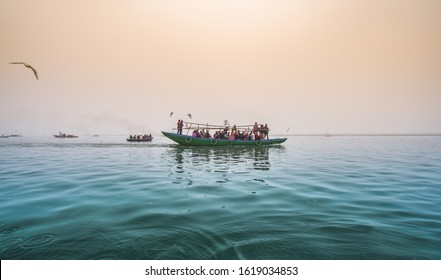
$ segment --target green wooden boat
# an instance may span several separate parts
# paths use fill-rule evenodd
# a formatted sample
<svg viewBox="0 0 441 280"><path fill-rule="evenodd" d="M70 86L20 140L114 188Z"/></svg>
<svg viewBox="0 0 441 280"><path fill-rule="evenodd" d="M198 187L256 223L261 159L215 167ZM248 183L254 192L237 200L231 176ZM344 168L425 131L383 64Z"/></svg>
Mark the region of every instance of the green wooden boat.
<svg viewBox="0 0 441 280"><path fill-rule="evenodd" d="M225 139L203 138L195 137L188 135L181 135L174 133L167 132L161 131L164 136L181 145L188 146L263 146L279 144L285 142L288 138L279 138L259 140L231 140Z"/></svg>

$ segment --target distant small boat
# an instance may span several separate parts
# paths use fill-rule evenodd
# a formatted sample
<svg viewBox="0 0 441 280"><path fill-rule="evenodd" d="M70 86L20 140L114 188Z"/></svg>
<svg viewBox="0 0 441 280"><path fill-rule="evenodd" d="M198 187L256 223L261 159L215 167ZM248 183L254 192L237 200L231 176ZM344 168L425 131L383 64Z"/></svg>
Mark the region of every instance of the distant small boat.
<svg viewBox="0 0 441 280"><path fill-rule="evenodd" d="M62 133L60 132L58 135L54 135L55 138L78 138L78 136L70 134Z"/></svg>
<svg viewBox="0 0 441 280"><path fill-rule="evenodd" d="M129 142L151 142L153 138L154 137L144 137L136 138L138 137L135 137L131 138L127 138L125 139Z"/></svg>
<svg viewBox="0 0 441 280"><path fill-rule="evenodd" d="M15 137L21 137L23 136L19 134L15 134L3 135L4 134L0 135L0 138L4 138Z"/></svg>

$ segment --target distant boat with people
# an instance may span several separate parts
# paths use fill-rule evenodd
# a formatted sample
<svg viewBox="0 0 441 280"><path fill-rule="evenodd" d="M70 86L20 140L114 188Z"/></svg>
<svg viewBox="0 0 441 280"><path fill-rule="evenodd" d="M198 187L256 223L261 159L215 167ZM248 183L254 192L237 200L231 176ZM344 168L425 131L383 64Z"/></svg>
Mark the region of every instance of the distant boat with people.
<svg viewBox="0 0 441 280"><path fill-rule="evenodd" d="M183 136L182 132L184 129L184 122L179 119L177 127L177 132L168 132L162 131L163 135L173 141L181 145L188 146L255 146L280 144L286 141L288 138L269 138L269 129L267 125L257 124L257 122L253 125L244 125L224 126L185 122L185 130L187 130L187 134ZM193 132L190 135L189 132Z"/></svg>
<svg viewBox="0 0 441 280"><path fill-rule="evenodd" d="M53 136L56 138L78 138L78 136L70 134L63 133L59 132L60 133Z"/></svg>
<svg viewBox="0 0 441 280"><path fill-rule="evenodd" d="M4 138L15 137L22 137L22 135L20 134L12 134L6 135L2 134L1 136L0 134L0 138Z"/></svg>
<svg viewBox="0 0 441 280"><path fill-rule="evenodd" d="M129 138L127 138L125 139L129 142L151 142L153 139L153 137L150 133L149 135L145 134L143 135L130 135Z"/></svg>

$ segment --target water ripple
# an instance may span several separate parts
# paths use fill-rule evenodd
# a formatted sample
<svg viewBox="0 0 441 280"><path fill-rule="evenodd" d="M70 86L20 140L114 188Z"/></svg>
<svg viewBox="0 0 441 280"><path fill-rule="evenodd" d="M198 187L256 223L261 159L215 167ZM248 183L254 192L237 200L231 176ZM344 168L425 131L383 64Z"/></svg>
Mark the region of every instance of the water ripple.
<svg viewBox="0 0 441 280"><path fill-rule="evenodd" d="M24 240L20 243L20 246L27 249L30 249L38 247L46 246L53 242L55 238L55 235L53 234L42 234L34 236L28 238Z"/></svg>

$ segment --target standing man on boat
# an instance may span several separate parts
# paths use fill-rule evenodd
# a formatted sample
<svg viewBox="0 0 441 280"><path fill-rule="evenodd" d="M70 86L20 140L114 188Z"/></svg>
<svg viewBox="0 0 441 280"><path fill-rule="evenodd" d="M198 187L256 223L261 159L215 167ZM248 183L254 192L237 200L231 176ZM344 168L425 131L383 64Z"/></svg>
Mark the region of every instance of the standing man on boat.
<svg viewBox="0 0 441 280"><path fill-rule="evenodd" d="M183 122L184 121L179 119L177 123L177 134L182 135Z"/></svg>
<svg viewBox="0 0 441 280"><path fill-rule="evenodd" d="M177 133L179 136L180 132L179 134L180 130L180 119L178 119L177 124Z"/></svg>
<svg viewBox="0 0 441 280"><path fill-rule="evenodd" d="M269 139L269 129L267 124L265 124L265 126L263 128L264 138Z"/></svg>

